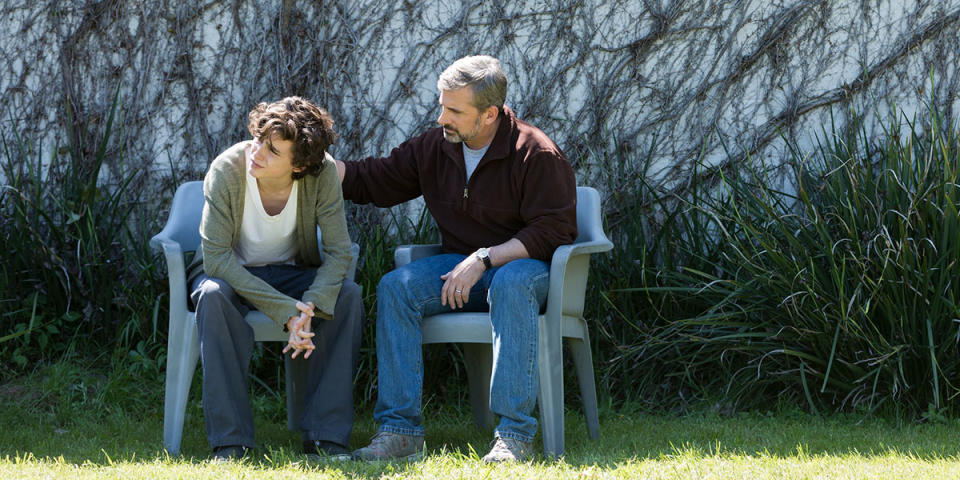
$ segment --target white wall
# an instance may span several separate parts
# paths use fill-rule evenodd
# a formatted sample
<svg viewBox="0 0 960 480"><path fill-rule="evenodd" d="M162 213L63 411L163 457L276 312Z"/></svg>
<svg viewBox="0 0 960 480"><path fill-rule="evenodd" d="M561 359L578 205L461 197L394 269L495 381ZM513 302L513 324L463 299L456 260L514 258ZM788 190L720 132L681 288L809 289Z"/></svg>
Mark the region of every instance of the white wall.
<svg viewBox="0 0 960 480"><path fill-rule="evenodd" d="M114 89L121 86L122 142L112 142L110 168L102 177L146 168L163 183L199 178L213 156L245 136L246 112L257 102L299 93L327 106L337 120L341 138L333 153L344 160L385 153L402 140L432 125L437 114L435 76L452 61L466 54L485 53L500 57L510 79L508 102L520 115L552 136L575 162L582 181L602 182L596 164L603 152L630 151L629 159L652 153L654 178L680 180L693 163L722 164L747 152L774 165L785 157L782 135L807 146L833 114L841 122L849 108L864 112L893 103L909 113L931 98L950 113L957 111L960 80L956 67L960 42L960 0L793 0L448 1L386 2L379 0L288 1L102 2L98 11L86 10L76 2L37 1L0 4L0 51L7 61L0 64L0 126L9 140L14 130L44 146L47 153L67 142L66 127L87 124L90 134L80 135L89 151L105 124ZM71 99L74 117L65 115L66 99Z"/></svg>

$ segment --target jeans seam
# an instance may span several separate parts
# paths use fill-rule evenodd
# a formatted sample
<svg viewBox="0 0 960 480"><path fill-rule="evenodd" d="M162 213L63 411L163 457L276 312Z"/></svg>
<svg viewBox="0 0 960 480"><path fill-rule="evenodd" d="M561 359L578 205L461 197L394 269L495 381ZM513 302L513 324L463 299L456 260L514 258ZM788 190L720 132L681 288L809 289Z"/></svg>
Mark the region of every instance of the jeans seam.
<svg viewBox="0 0 960 480"><path fill-rule="evenodd" d="M524 363L514 365L518 377L514 385L524 391L533 393L531 398L525 398L522 403L513 404L509 396L495 395L503 401L496 402L500 407L504 407L518 417L503 416L496 430L498 436L526 442L532 441L538 428L536 418L531 415L538 395L539 365L539 329L538 322L541 292L545 294L548 289L549 269L544 269L535 274L525 278L521 284L508 287L498 283L500 292L506 292L507 297L524 302L513 304L525 311L531 311L533 315L531 319L524 314L524 318L533 322L521 330L530 334L529 340L524 340L523 353L528 360ZM502 310L497 315L503 315L508 304L498 305L496 310ZM488 302L493 306L489 298L494 289L488 291ZM502 328L511 329L506 324Z"/></svg>
<svg viewBox="0 0 960 480"><path fill-rule="evenodd" d="M408 428L395 426L395 425L384 424L379 427L378 432L385 432L409 436L422 437L424 436L425 432L422 427L417 429Z"/></svg>
<svg viewBox="0 0 960 480"><path fill-rule="evenodd" d="M438 296L433 296L424 299L416 305L418 315L421 322L424 317L424 313L425 307L428 303L438 301L442 297Z"/></svg>
<svg viewBox="0 0 960 480"><path fill-rule="evenodd" d="M525 435L515 432L505 431L497 429L495 435L501 438L507 438L521 441L527 443L532 443L534 437Z"/></svg>

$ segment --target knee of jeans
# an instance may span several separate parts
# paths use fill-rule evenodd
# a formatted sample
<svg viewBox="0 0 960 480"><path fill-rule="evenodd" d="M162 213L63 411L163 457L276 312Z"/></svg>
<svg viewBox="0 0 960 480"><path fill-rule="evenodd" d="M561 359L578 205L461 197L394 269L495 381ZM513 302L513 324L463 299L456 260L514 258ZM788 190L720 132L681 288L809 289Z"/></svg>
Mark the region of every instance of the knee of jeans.
<svg viewBox="0 0 960 480"><path fill-rule="evenodd" d="M516 268L505 268L498 271L489 289L489 294L491 299L501 297L507 295L515 295L519 294L534 295L535 276L531 275L531 272Z"/></svg>
<svg viewBox="0 0 960 480"><path fill-rule="evenodd" d="M225 301L232 292L232 288L227 284L221 280L208 278L201 282L197 287L197 291L196 296L198 309L203 303L214 302L220 302Z"/></svg>
<svg viewBox="0 0 960 480"><path fill-rule="evenodd" d="M212 278L206 278L197 285L193 295L196 306L198 332L201 338L210 342L211 338L208 332L216 332L231 325L232 317L226 313L234 310L227 306L232 302L233 290L231 286L223 280ZM221 311L226 314L216 314Z"/></svg>
<svg viewBox="0 0 960 480"><path fill-rule="evenodd" d="M406 277L400 270L392 270L383 276L377 286L377 293L378 303L381 299L394 298L398 296L403 292L406 291Z"/></svg>
<svg viewBox="0 0 960 480"><path fill-rule="evenodd" d="M352 282L344 282L341 288L340 297L337 301L338 305L343 305L360 312L361 318L363 314L363 305L362 290L360 286Z"/></svg>
<svg viewBox="0 0 960 480"><path fill-rule="evenodd" d="M346 281L341 285L341 291L340 295L342 295L344 300L349 303L355 303L362 302L361 291L361 287L355 283Z"/></svg>

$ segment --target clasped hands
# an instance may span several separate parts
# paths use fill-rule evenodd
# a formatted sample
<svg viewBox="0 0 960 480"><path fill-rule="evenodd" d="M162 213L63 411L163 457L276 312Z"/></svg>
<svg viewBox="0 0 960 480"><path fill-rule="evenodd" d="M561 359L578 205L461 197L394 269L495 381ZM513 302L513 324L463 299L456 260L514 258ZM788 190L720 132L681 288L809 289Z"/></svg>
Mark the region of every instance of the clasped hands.
<svg viewBox="0 0 960 480"><path fill-rule="evenodd" d="M314 314L315 305L311 302L306 303L298 301L295 307L300 311L300 315L291 316L286 325L289 333L288 343L282 351L283 355L292 350L291 358L295 358L299 353L304 352L303 358L308 358L315 349L312 339L315 335L311 330L311 320Z"/></svg>

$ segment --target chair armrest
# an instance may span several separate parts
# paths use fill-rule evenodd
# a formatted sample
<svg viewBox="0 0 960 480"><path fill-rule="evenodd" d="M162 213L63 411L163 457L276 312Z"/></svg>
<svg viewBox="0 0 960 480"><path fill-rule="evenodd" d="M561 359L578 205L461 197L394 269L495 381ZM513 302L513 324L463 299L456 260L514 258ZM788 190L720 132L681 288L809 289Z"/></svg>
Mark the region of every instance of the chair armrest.
<svg viewBox="0 0 960 480"><path fill-rule="evenodd" d="M429 244L425 245L401 245L396 248L394 256L395 264L395 268L400 267L419 259L435 255L442 253L442 248L440 244Z"/></svg>
<svg viewBox="0 0 960 480"><path fill-rule="evenodd" d="M575 243L558 247L553 256L553 260L557 258L559 253L562 255L570 256L584 254L600 253L612 250L613 244L609 240L603 239L605 240L595 240Z"/></svg>
<svg viewBox="0 0 960 480"><path fill-rule="evenodd" d="M594 253L599 253L608 251L612 249L613 245L609 240L591 240L593 241L580 242L559 246L555 251L551 260L551 289L555 272L561 281L567 266L571 258L580 255L588 255Z"/></svg>
<svg viewBox="0 0 960 480"><path fill-rule="evenodd" d="M178 253L182 254L181 248L180 244L171 238L167 233L166 228L164 230L156 234L150 239L149 244L153 249L159 252L164 253L175 250Z"/></svg>
<svg viewBox="0 0 960 480"><path fill-rule="evenodd" d="M558 318L565 313L573 313L577 316L582 315L583 298L585 294L590 254L610 251L614 245L608 239L601 239L575 243L561 246L556 249L551 260L549 286L546 311L548 317ZM565 296L576 296L576 299L566 298L566 303L579 312L564 312Z"/></svg>
<svg viewBox="0 0 960 480"><path fill-rule="evenodd" d="M180 279L181 283L185 283L185 268L182 249L180 244L171 238L162 231L150 239L150 245L153 249L163 253L168 267L168 276L172 282L176 279Z"/></svg>
<svg viewBox="0 0 960 480"><path fill-rule="evenodd" d="M164 230L150 239L150 247L163 253L167 265L170 301L169 305L170 319L176 319L185 318L187 310L187 291L185 265L181 245L166 235Z"/></svg>

